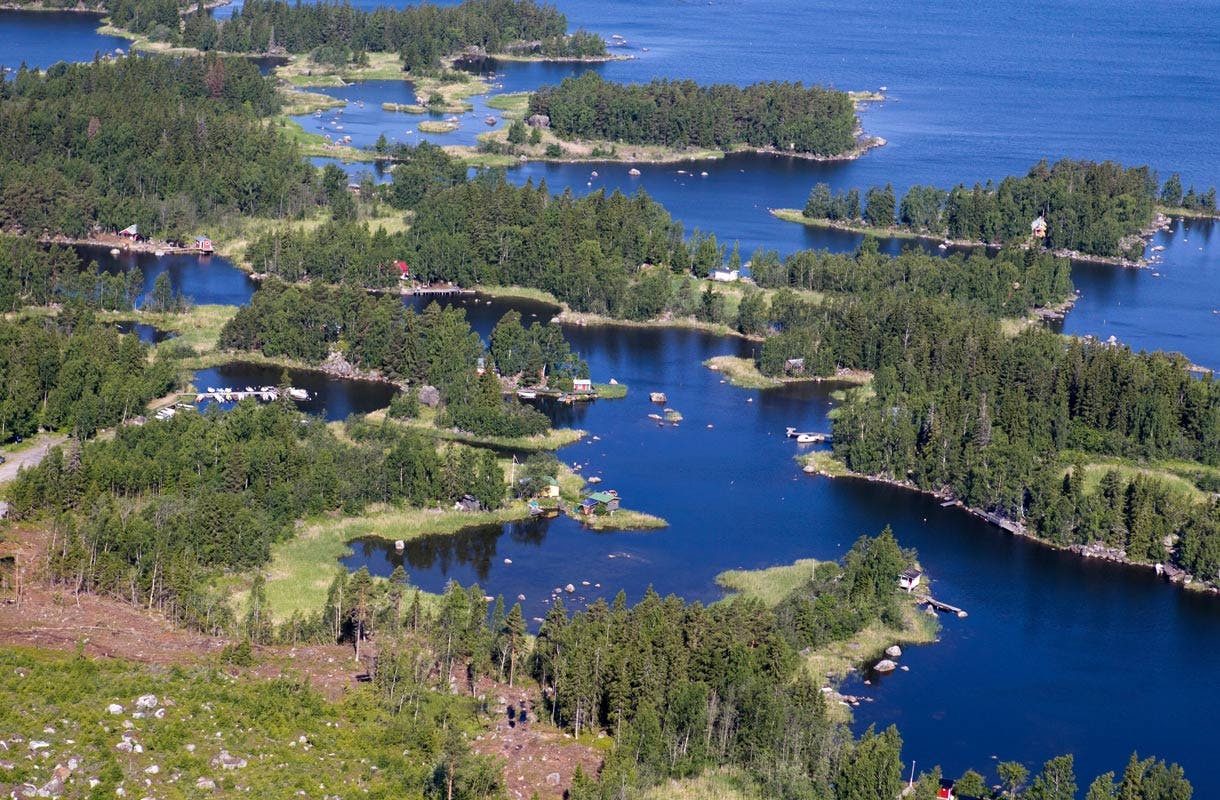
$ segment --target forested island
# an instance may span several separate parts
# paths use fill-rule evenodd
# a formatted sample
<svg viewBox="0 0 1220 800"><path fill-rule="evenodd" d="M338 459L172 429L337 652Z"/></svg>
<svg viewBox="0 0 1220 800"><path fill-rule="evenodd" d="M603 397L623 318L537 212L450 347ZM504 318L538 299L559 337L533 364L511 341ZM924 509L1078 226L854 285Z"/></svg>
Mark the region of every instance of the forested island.
<svg viewBox="0 0 1220 800"><path fill-rule="evenodd" d="M205 51L217 50L230 53L289 54L313 54L319 62L340 65L359 61L365 53L393 53L399 55L404 72L439 68L442 58L463 52L531 54L540 58L597 60L607 58L605 41L599 36L580 31L569 36L565 16L552 6L528 0L467 0L455 5L424 4L402 8L385 6L366 11L345 2L294 4L280 0L258 0L240 5L229 19L217 20L205 13L193 13L180 20L180 5L170 0L107 0L111 23L155 41Z"/></svg>
<svg viewBox="0 0 1220 800"><path fill-rule="evenodd" d="M524 154L534 158L660 161L710 156L736 150L781 153L825 160L854 158L882 141L861 134L854 97L845 92L797 83L757 83L743 88L728 84L701 86L692 81L655 80L647 84L624 84L607 81L593 71L565 79L557 86L543 86L531 93L508 132L484 135L483 149ZM527 133L526 122L534 129Z"/></svg>
<svg viewBox="0 0 1220 800"><path fill-rule="evenodd" d="M1144 252L1144 237L1152 228L1159 203L1165 210L1204 216L1215 214L1215 189L1199 194L1193 187L1184 194L1178 176L1170 176L1158 193L1156 177L1148 167L1125 168L1115 163L1062 160L1052 165L1042 161L1022 177L1010 176L995 184L960 185L950 190L929 186L913 186L899 201L891 185L834 193L826 183L816 184L801 212L783 209L772 212L783 219L883 236L914 236L969 245L998 245L1025 241L1067 255L1139 264Z"/></svg>

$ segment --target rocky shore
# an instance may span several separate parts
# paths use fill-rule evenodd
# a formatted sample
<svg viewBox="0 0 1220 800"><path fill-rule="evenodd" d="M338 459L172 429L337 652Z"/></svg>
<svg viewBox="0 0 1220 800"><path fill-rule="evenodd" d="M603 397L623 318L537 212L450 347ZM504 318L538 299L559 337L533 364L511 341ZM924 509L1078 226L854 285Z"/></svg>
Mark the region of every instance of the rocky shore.
<svg viewBox="0 0 1220 800"><path fill-rule="evenodd" d="M914 491L942 501L942 507L955 507L1008 532L1053 549L1073 553L1081 557L1101 560L1154 571L1171 583L1196 591L1220 593L1220 588L1207 584L1184 570L1170 563L1150 563L1134 561L1128 558L1124 550L1099 543L1062 545L1041 538L1027 528L1024 522L968 505L947 489L932 490L920 487L908 480L900 480L883 475L871 475L848 471L843 474L835 474L822 468L815 468L811 471L806 467L807 472L831 478L855 478Z"/></svg>

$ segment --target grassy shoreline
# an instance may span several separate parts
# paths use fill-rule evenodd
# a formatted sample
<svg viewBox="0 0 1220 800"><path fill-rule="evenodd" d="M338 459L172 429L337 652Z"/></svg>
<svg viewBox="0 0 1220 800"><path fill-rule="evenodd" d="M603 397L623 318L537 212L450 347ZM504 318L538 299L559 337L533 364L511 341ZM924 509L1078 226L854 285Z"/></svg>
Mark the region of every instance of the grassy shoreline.
<svg viewBox="0 0 1220 800"><path fill-rule="evenodd" d="M1177 217L1202 220L1220 220L1220 210L1212 211L1200 209L1190 209L1178 206L1166 206L1157 204L1154 211L1169 217Z"/></svg>
<svg viewBox="0 0 1220 800"><path fill-rule="evenodd" d="M567 428L553 428L543 434L525 437L507 437L483 436L454 429L440 428L437 423L438 411L432 408L422 407L418 418L391 418L388 423L412 429L439 440L506 450L536 451L554 451L578 442L588 434L586 430ZM380 410L366 415L366 419L379 422L386 419L386 411Z"/></svg>
<svg viewBox="0 0 1220 800"><path fill-rule="evenodd" d="M939 627L932 617L919 611L920 595L912 594L903 597L903 625L896 629L877 620L846 639L811 650L803 655L805 666L816 681L839 680L883 653L886 647L895 644L925 644L935 642ZM738 595L758 599L772 609L806 582L819 562L814 559L804 559L791 564L755 570L728 570L716 575L716 584L728 592L726 598Z"/></svg>

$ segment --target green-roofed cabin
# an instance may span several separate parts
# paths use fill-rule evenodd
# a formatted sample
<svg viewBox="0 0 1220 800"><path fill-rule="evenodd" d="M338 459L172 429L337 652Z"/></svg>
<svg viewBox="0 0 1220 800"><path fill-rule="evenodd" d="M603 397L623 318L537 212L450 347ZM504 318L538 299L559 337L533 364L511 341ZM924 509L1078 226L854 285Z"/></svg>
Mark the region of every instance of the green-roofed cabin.
<svg viewBox="0 0 1220 800"><path fill-rule="evenodd" d="M594 514L603 508L608 514L618 510L620 503L618 493L612 490L589 493L581 505L581 513L587 516Z"/></svg>

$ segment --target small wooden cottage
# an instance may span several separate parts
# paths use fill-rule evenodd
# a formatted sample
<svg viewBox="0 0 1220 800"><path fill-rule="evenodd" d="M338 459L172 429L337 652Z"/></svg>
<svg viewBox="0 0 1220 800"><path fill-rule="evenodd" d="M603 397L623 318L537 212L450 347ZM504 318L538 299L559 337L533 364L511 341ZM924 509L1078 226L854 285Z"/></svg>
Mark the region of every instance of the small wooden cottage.
<svg viewBox="0 0 1220 800"><path fill-rule="evenodd" d="M805 358L790 358L785 360L784 370L786 374L793 375L803 374L805 371Z"/></svg>
<svg viewBox="0 0 1220 800"><path fill-rule="evenodd" d="M546 477L543 482L543 487L539 495L547 498L560 498L560 487L558 481L552 477Z"/></svg>
<svg viewBox="0 0 1220 800"><path fill-rule="evenodd" d="M618 509L620 504L618 493L613 490L598 492L594 492L590 494L582 501L580 509L583 516L591 516L599 512L612 513Z"/></svg>
<svg viewBox="0 0 1220 800"><path fill-rule="evenodd" d="M922 577L921 571L914 568L909 568L900 573L898 579L899 587L909 592L920 585Z"/></svg>
<svg viewBox="0 0 1220 800"><path fill-rule="evenodd" d="M139 237L137 224L133 224L117 232L120 237L127 238L134 240Z"/></svg>
<svg viewBox="0 0 1220 800"><path fill-rule="evenodd" d="M591 379L581 378L573 379L573 392L577 393L586 394L591 393L593 390Z"/></svg>
<svg viewBox="0 0 1220 800"><path fill-rule="evenodd" d="M195 238L195 249L202 254L210 254L214 252L214 248L212 240L207 235L202 235Z"/></svg>
<svg viewBox="0 0 1220 800"><path fill-rule="evenodd" d="M1031 234L1035 237L1041 239L1045 238L1047 234L1047 223L1044 217L1040 215L1032 221L1030 225L1031 229Z"/></svg>

